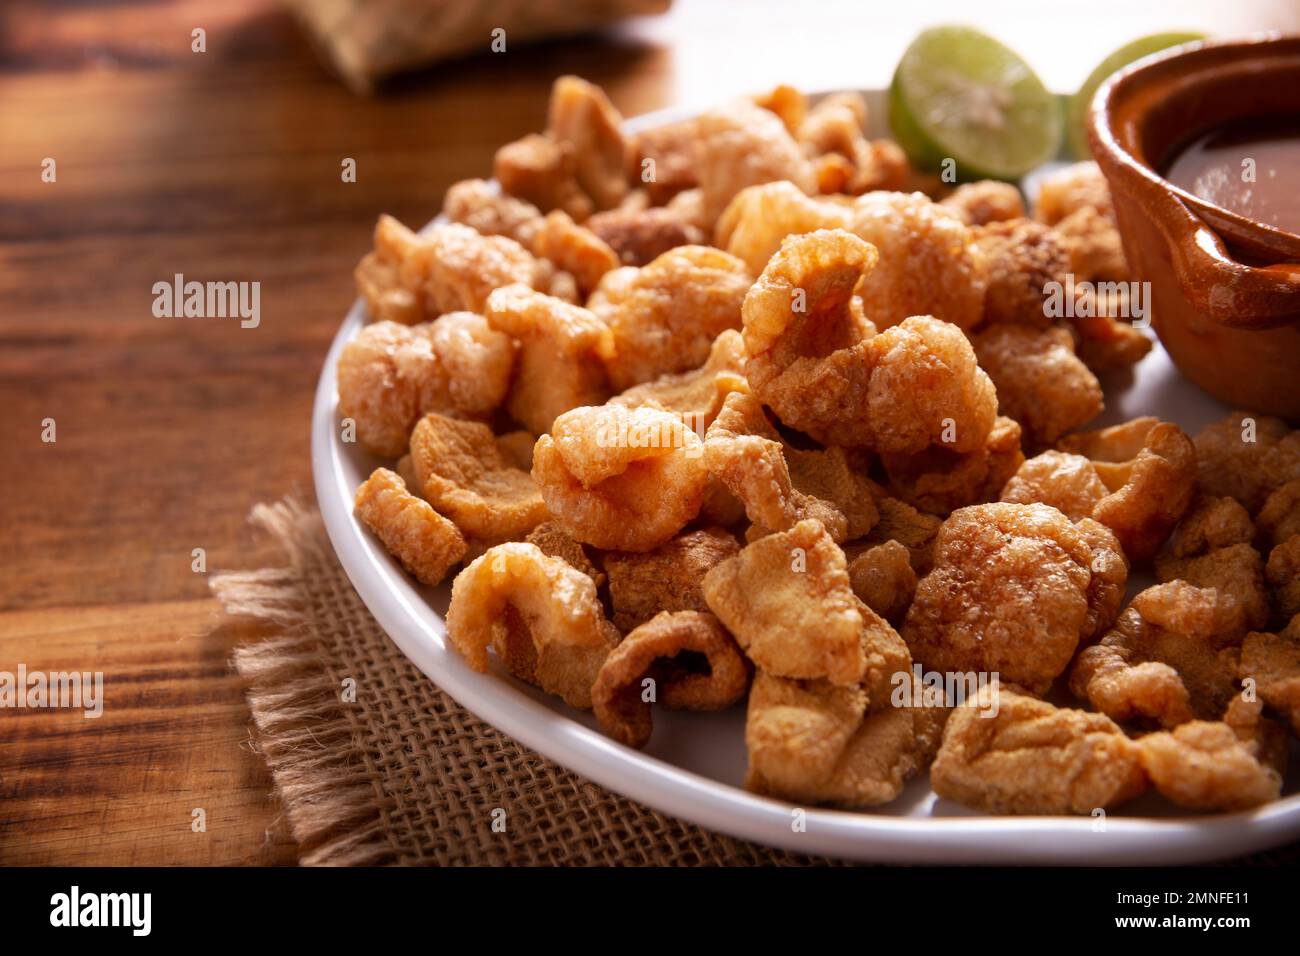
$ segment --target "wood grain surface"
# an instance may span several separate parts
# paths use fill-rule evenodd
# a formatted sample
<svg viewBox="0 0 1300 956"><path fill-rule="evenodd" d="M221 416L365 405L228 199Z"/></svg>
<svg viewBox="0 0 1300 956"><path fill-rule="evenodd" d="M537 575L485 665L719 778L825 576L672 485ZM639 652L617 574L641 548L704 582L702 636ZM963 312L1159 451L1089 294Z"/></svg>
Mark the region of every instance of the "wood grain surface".
<svg viewBox="0 0 1300 956"><path fill-rule="evenodd" d="M268 864L294 862L294 847L278 819L266 770L250 744L248 708L227 661L235 643L258 636L246 625L219 624L205 575L191 570L193 548L205 548L208 570L257 567L276 559L245 525L250 506L295 490L309 497L308 422L313 388L330 339L354 294L351 271L381 210L418 225L434 214L449 183L487 171L496 145L540 127L552 78L573 71L603 84L628 116L675 102L699 103L785 81L808 87L882 84L909 36L927 20L974 19L961 3L932 4L925 12L894 11L886 30L873 23L872 4L830 3L680 3L669 17L626 25L599 36L468 59L394 82L378 99L355 98L322 69L291 18L270 0L93 3L49 0L0 7L0 654L0 671L103 671L105 714L96 720L68 710L0 710L0 864ZM1164 9L1106 1L1073 7L1078 24L1067 47L1054 5L991 4L979 24L1016 42L1058 87L1076 84L1108 49L1137 34L1171 24L1237 32L1267 27L1300 29L1296 5L1190 3ZM162 319L152 316L152 285L179 273L196 280L260 281L262 324L245 330L233 319ZM207 53L191 53L190 30L207 30ZM340 162L356 159L358 182L341 182ZM57 162L57 182L41 182L46 157ZM41 441L44 419L55 419L57 441ZM196 808L206 811L206 832L191 829Z"/></svg>

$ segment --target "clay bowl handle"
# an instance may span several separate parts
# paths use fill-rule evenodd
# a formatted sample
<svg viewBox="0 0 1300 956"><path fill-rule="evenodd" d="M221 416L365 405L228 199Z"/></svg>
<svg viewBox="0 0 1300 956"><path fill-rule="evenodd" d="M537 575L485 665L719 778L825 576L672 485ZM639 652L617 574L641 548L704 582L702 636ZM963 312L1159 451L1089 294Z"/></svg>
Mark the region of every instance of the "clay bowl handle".
<svg viewBox="0 0 1300 956"><path fill-rule="evenodd" d="M1174 235L1169 234L1167 221L1163 220L1175 273L1186 297L1201 313L1225 326L1248 330L1272 328L1295 320L1300 309L1300 265L1288 262L1254 267L1243 263L1231 256L1222 238L1173 197L1189 222L1188 227Z"/></svg>
<svg viewBox="0 0 1300 956"><path fill-rule="evenodd" d="M1228 328L1257 331L1300 322L1300 263L1294 262L1300 240L1211 205L1171 184L1156 172L1153 164L1182 138L1195 134L1197 125L1222 123L1242 115L1243 105L1263 113L1294 112L1296 82L1300 81L1300 38L1269 35L1240 40L1192 43L1144 58L1103 83L1091 105L1089 136L1093 151L1111 186L1118 218L1133 227L1139 217L1154 224L1167 245L1169 258L1184 297L1205 317ZM1139 260L1150 252L1135 249Z"/></svg>

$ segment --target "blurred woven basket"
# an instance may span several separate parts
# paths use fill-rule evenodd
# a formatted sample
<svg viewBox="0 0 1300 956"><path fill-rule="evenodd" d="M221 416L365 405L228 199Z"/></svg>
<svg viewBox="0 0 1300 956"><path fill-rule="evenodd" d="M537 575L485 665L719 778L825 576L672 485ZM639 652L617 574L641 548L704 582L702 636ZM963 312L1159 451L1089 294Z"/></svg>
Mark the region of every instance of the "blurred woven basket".
<svg viewBox="0 0 1300 956"><path fill-rule="evenodd" d="M503 38L506 46L531 40L580 33L628 16L663 13L673 0L287 0L326 59L355 92L370 92L383 77L475 51L489 52L495 38Z"/></svg>

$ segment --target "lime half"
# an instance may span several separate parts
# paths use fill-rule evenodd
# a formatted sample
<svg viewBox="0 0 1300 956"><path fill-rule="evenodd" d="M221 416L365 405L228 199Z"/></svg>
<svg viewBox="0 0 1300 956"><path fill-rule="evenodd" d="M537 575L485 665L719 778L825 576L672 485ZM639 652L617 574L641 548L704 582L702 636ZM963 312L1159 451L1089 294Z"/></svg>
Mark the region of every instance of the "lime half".
<svg viewBox="0 0 1300 956"><path fill-rule="evenodd" d="M1189 32L1166 32L1147 36L1131 41L1106 57L1092 72L1079 90L1070 98L1067 109L1067 136L1071 154L1080 159L1091 159L1086 126L1089 106L1096 91L1105 80L1120 69L1141 58L1164 49L1205 38L1204 34Z"/></svg>
<svg viewBox="0 0 1300 956"><path fill-rule="evenodd" d="M962 26L941 26L922 31L906 50L896 70L890 92L890 120L895 136L915 166L942 173L945 160L954 160L958 179L991 178L1014 180L1057 155L1060 147L1063 122L1060 105L1027 63L1007 46L978 30Z"/></svg>

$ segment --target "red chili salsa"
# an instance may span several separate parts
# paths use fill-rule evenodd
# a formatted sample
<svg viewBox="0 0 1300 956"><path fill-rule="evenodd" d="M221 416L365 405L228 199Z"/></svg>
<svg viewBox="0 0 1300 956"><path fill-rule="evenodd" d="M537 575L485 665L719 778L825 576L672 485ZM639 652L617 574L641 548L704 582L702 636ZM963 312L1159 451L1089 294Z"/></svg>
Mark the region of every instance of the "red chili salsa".
<svg viewBox="0 0 1300 956"><path fill-rule="evenodd" d="M1300 234L1300 116L1253 118L1230 123L1212 130L1189 143L1168 164L1165 176L1173 184L1202 199L1250 219L1291 233Z"/></svg>

